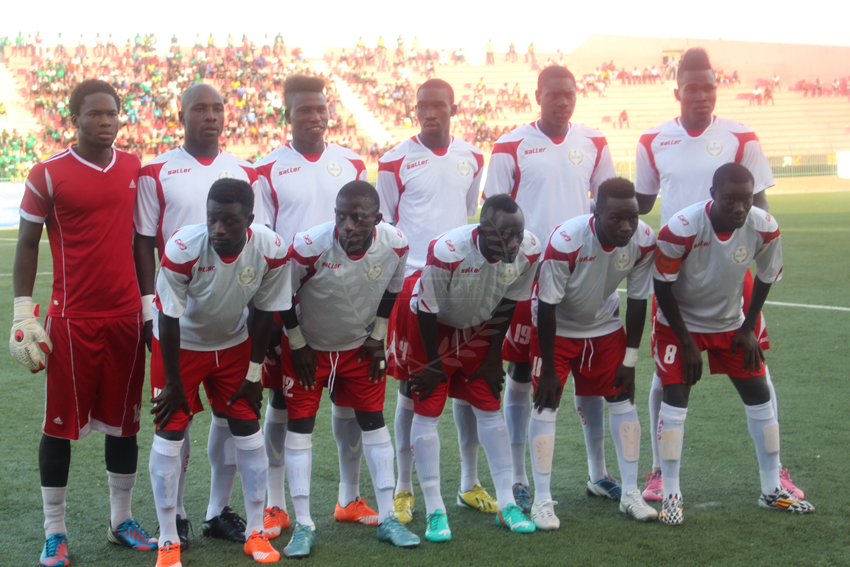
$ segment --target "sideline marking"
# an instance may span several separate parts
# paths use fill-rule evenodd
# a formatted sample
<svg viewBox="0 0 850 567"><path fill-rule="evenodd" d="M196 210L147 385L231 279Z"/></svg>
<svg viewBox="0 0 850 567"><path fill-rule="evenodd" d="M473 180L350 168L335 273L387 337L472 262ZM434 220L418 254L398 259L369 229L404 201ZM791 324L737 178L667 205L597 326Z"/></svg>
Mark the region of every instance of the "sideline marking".
<svg viewBox="0 0 850 567"><path fill-rule="evenodd" d="M771 301L766 301L765 304L770 305L805 308L850 312L850 308L846 307L831 306L819 305L805 304ZM617 292L624 293L628 290L618 288Z"/></svg>

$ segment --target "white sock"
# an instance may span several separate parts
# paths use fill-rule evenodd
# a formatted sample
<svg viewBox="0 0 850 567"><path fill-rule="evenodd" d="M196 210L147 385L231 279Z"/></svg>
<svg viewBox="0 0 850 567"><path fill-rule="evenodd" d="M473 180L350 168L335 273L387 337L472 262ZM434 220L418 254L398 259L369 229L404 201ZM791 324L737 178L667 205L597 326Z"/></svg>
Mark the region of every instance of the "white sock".
<svg viewBox="0 0 850 567"><path fill-rule="evenodd" d="M408 491L412 493L413 489L412 481L413 459L411 437L411 427L414 414L413 399L403 396L399 391L398 395L394 425L395 445L397 460L398 474L396 492Z"/></svg>
<svg viewBox="0 0 850 567"><path fill-rule="evenodd" d="M163 543L168 542L177 543L179 539L176 526L176 506L181 466L180 457L183 440L171 441L155 434L149 462L149 469L155 504L160 530L159 541Z"/></svg>
<svg viewBox="0 0 850 567"><path fill-rule="evenodd" d="M315 527L310 514L310 504L309 499L311 479L312 459L312 434L304 434L288 432L285 444L285 462L296 522L305 526Z"/></svg>
<svg viewBox="0 0 850 567"><path fill-rule="evenodd" d="M622 493L637 489L638 465L640 450L640 444L641 430L635 406L628 400L618 402L608 403L610 431L615 443L621 480Z"/></svg>
<svg viewBox="0 0 850 567"><path fill-rule="evenodd" d="M767 364L765 362L764 366L765 374L767 385L770 391L771 401L775 417L778 423L778 407L777 398L775 390ZM781 459L777 454L777 459L778 463L777 467L781 472L782 468Z"/></svg>
<svg viewBox="0 0 850 567"><path fill-rule="evenodd" d="M209 520L221 513L224 507L230 505L233 488L237 471L234 441L228 425L227 419L212 415L208 444L208 456L211 468L210 498L205 519Z"/></svg>
<svg viewBox="0 0 850 567"><path fill-rule="evenodd" d="M529 421L532 406L530 393L532 389L532 382L522 383L514 381L509 374L507 378L504 399L504 415L510 437L512 461L512 483L520 483L527 486L529 482L526 467L526 441L528 437Z"/></svg>
<svg viewBox="0 0 850 567"><path fill-rule="evenodd" d="M268 477L268 507L277 507L286 512L285 483L285 463L284 458L288 416L288 410L274 408L269 404L266 412L264 426L264 438L266 453L269 462Z"/></svg>
<svg viewBox="0 0 850 567"><path fill-rule="evenodd" d="M249 436L233 436L235 448L237 466L241 480L246 513L246 537L251 535L255 531L263 533L264 505L267 482L268 459L265 451L263 434L261 430Z"/></svg>
<svg viewBox="0 0 850 567"><path fill-rule="evenodd" d="M534 481L534 501L552 499L550 486L556 428L557 410L546 408L539 413L535 411L531 416L529 428L529 443L531 448L532 466Z"/></svg>
<svg viewBox="0 0 850 567"><path fill-rule="evenodd" d="M66 498L67 487L41 487L43 503L43 510L45 519L44 524L45 538L55 533L67 534L65 522Z"/></svg>
<svg viewBox="0 0 850 567"><path fill-rule="evenodd" d="M659 423L663 423L659 428L659 437L668 437L668 442L659 441L659 454L661 458L661 463L663 486L663 494L667 497L674 494L682 495L679 482L684 426L688 409L675 407L662 402L659 414Z"/></svg>
<svg viewBox="0 0 850 567"><path fill-rule="evenodd" d="M659 431L658 427L660 410L663 399L663 386L657 372L654 373L649 395L649 410L651 433L651 443L653 459L653 468L661 468L661 460L659 448Z"/></svg>
<svg viewBox="0 0 850 567"><path fill-rule="evenodd" d="M479 441L477 429L478 425L472 406L465 400L453 399L453 414L458 434L461 462L461 475L460 492L470 492L475 484L480 484L478 477L478 457Z"/></svg>
<svg viewBox="0 0 850 567"><path fill-rule="evenodd" d="M128 474L120 474L107 471L110 494L110 518L112 529L116 529L121 523L128 519L132 518L131 506L132 494L136 481L136 473Z"/></svg>
<svg viewBox="0 0 850 567"><path fill-rule="evenodd" d="M780 485L778 461L779 457L779 428L771 402L767 402L763 404L753 406L745 405L747 416L748 428L755 444L759 465L762 493L767 494L775 492Z"/></svg>
<svg viewBox="0 0 850 567"><path fill-rule="evenodd" d="M591 482L597 482L602 479L608 474L605 461L604 448L604 398L600 396L581 396L575 395L575 406L581 420L584 434L588 463L588 472Z"/></svg>
<svg viewBox="0 0 850 567"><path fill-rule="evenodd" d="M393 489L395 484L394 473L394 453L388 428L384 426L376 430L362 432L363 450L371 475L379 510L378 524L382 523L393 510Z"/></svg>
<svg viewBox="0 0 850 567"><path fill-rule="evenodd" d="M360 497L359 486L361 463L363 452L361 430L357 422L353 408L343 407L332 405L332 424L333 434L337 444L340 476L338 499L340 506L345 507Z"/></svg>
<svg viewBox="0 0 850 567"><path fill-rule="evenodd" d="M412 421L411 434L413 451L416 456L414 462L419 479L426 505L426 513L430 514L438 510L446 511L441 495L440 480L440 441L437 427L439 422L439 417L428 417L415 414Z"/></svg>
<svg viewBox="0 0 850 567"><path fill-rule="evenodd" d="M184 494L185 484L191 451L191 440L190 429L194 420L190 420L184 432L184 439L180 457L182 465L180 475L176 507L176 514L185 520L187 516L184 504Z"/></svg>
<svg viewBox="0 0 850 567"><path fill-rule="evenodd" d="M509 504L516 504L513 495L511 477L510 438L501 411L484 411L473 407L478 423L478 435L486 454L497 497L499 510L504 509Z"/></svg>

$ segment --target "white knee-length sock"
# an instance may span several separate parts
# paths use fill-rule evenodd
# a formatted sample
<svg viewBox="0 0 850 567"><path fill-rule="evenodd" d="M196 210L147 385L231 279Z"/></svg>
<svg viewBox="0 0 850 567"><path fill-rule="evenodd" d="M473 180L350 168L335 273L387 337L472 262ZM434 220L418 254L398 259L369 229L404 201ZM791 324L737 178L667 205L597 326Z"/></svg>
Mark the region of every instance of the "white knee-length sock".
<svg viewBox="0 0 850 567"><path fill-rule="evenodd" d="M412 399L405 396L398 392L394 425L395 447L397 458L398 475L396 488L396 492L413 491L412 479L413 459L411 437L411 428L414 415L414 404Z"/></svg>
<svg viewBox="0 0 850 567"><path fill-rule="evenodd" d="M770 401L763 404L753 406L745 405L749 430L755 444L758 459L762 492L767 495L775 491L780 487L779 470L778 464L780 443L779 436L779 426L775 416L773 406Z"/></svg>
<svg viewBox="0 0 850 567"><path fill-rule="evenodd" d="M355 500L360 497L359 487L361 464L363 452L361 430L357 422L353 408L343 407L332 405L332 424L333 434L337 444L340 476L338 499L340 506L345 507Z"/></svg>
<svg viewBox="0 0 850 567"><path fill-rule="evenodd" d="M233 488L237 471L235 449L233 438L229 428L227 419L213 416L211 421L208 445L208 456L211 468L210 498L205 519L209 520L221 513L223 508L230 505Z"/></svg>
<svg viewBox="0 0 850 567"><path fill-rule="evenodd" d="M641 430L635 406L628 400L608 404L610 431L615 443L621 480L622 492L626 492L637 489L638 463L640 452L640 444Z"/></svg>
<svg viewBox="0 0 850 567"><path fill-rule="evenodd" d="M133 489L136 483L137 474L120 474L107 471L110 494L110 519L112 528L115 529L123 522L128 519L132 518L131 505Z"/></svg>
<svg viewBox="0 0 850 567"><path fill-rule="evenodd" d="M478 423L478 435L486 454L497 497L499 509L503 509L510 503L516 504L512 493L510 439L501 411L484 411L473 407Z"/></svg>
<svg viewBox="0 0 850 567"><path fill-rule="evenodd" d="M155 434L149 461L149 469L155 504L160 530L159 541L163 543L168 542L177 543L179 539L176 526L176 504L181 466L180 457L183 440L170 441Z"/></svg>
<svg viewBox="0 0 850 567"><path fill-rule="evenodd" d="M766 380L770 393L771 398L770 402L773 408L774 414L778 423L778 406L776 393L774 385L772 381L770 372L766 362L764 366ZM777 454L777 459L778 463L777 467L781 472L782 466L781 461L781 457Z"/></svg>
<svg viewBox="0 0 850 567"><path fill-rule="evenodd" d="M186 520L187 516L184 504L184 497L185 485L191 451L191 429L193 422L191 418L184 432L183 445L181 449L180 460L181 458L181 467L176 507L176 515Z"/></svg>
<svg viewBox="0 0 850 567"><path fill-rule="evenodd" d="M682 495L679 480L683 442L684 425L687 415L687 408L674 407L662 402L659 414L659 434L661 438L659 442L659 452L661 459L661 464L663 484L663 493L666 498L674 494Z"/></svg>
<svg viewBox="0 0 850 567"><path fill-rule="evenodd" d="M529 442L531 449L532 468L534 481L534 501L552 500L550 485L556 430L557 409L545 408L540 413L536 411L532 413L529 426Z"/></svg>
<svg viewBox="0 0 850 567"><path fill-rule="evenodd" d="M446 511L441 495L440 478L440 442L438 430L439 417L427 417L416 414L413 418L411 432L413 451L415 457L414 462L419 479L426 505L426 513L430 514L438 510Z"/></svg>
<svg viewBox="0 0 850 567"><path fill-rule="evenodd" d="M290 494L292 499L296 522L306 526L315 527L310 512L310 503L309 499L311 482L312 456L312 434L302 434L289 431L286 438L285 447L285 464L289 481Z"/></svg>
<svg viewBox="0 0 850 567"><path fill-rule="evenodd" d="M663 386L657 372L654 372L649 394L649 410L651 434L651 443L653 459L653 468L661 468L661 460L659 448L658 432L659 414L663 398Z"/></svg>
<svg viewBox="0 0 850 567"><path fill-rule="evenodd" d="M575 406L581 420L585 441L588 464L588 473L591 482L596 482L602 479L608 474L606 466L604 451L604 398L600 396L581 396L575 395Z"/></svg>
<svg viewBox="0 0 850 567"><path fill-rule="evenodd" d="M528 479L526 465L526 440L528 439L529 421L532 407L531 398L532 382L525 383L517 382L507 375L504 403L504 417L507 425L510 438L512 462L512 483L520 483L528 486Z"/></svg>
<svg viewBox="0 0 850 567"><path fill-rule="evenodd" d="M45 538L55 533L67 534L65 522L66 500L67 487L41 487L43 502L43 510L45 519L44 524Z"/></svg>
<svg viewBox="0 0 850 567"><path fill-rule="evenodd" d="M233 436L234 441L237 467L241 478L246 514L246 537L251 535L254 531L263 532L264 506L267 482L268 459L265 451L263 434L261 430L249 436Z"/></svg>
<svg viewBox="0 0 850 567"><path fill-rule="evenodd" d="M477 419L471 405L463 400L453 399L453 414L458 434L461 462L461 478L460 489L462 493L472 490L473 486L480 483L478 477L478 456L479 444Z"/></svg>
<svg viewBox="0 0 850 567"><path fill-rule="evenodd" d="M287 430L288 410L274 408L269 404L266 413L264 427L264 443L269 464L268 473L268 507L277 507L284 511L287 511L285 493L285 442Z"/></svg>
<svg viewBox="0 0 850 567"><path fill-rule="evenodd" d="M363 449L370 472L379 510L378 524L382 523L392 511L393 499L393 491L395 483L394 474L394 453L388 428L384 426L376 430L362 432Z"/></svg>

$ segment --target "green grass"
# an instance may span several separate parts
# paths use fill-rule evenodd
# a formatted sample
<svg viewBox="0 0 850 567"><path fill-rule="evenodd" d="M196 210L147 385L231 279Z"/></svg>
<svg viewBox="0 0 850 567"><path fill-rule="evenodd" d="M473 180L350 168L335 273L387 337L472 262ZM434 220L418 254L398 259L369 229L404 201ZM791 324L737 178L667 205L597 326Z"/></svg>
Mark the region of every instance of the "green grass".
<svg viewBox="0 0 850 567"><path fill-rule="evenodd" d="M850 339L850 312L766 305L772 348L767 355L778 394L782 441L782 460L818 511L811 516L798 517L757 508L759 484L756 460L742 405L729 381L723 376L705 377L692 392L681 474L687 520L679 529L655 524L641 525L619 516L616 504L585 496L586 457L578 418L567 399L559 419L552 490L562 524L561 531L519 537L495 526L493 517L457 508L453 503L459 480L459 461L453 421L448 408L441 421L443 494L449 508L454 541L440 545L425 543L417 550L398 550L376 541L373 527L337 524L332 517L338 482L336 447L331 434L329 405L324 401L314 437L312 508L319 535L312 555L302 565L565 565L845 565L850 564L850 495L848 491L847 350ZM37 455L43 404L43 375L32 376L6 356L0 357L0 382L5 388L0 414L0 565L36 565L43 538ZM785 260L784 280L773 287L770 300L849 307L850 193L771 196L771 211L780 222ZM155 555L111 547L104 538L109 514L102 436L95 433L73 447L67 514L72 566L154 566ZM185 567L252 564L238 545L206 540L200 533L208 496L209 468L205 450L210 411L197 415L185 501L196 532L182 561ZM134 515L149 531L156 531L156 518L146 465L154 428L146 416L140 434L140 472L134 500ZM651 464L646 397L653 369L648 352L648 330L638 365L638 409L644 429L640 471L648 472ZM0 321L10 322L13 295L10 276L0 276ZM0 274L11 274L14 242L0 240ZM416 486L418 510L410 529L424 535L424 503ZM46 306L51 277L38 276L35 299ZM392 428L396 384L389 380L385 417ZM362 495L374 502L368 471L364 464L361 479ZM612 441L605 443L609 468L618 477ZM484 487L492 487L483 453L478 458ZM39 272L50 271L48 246L43 246ZM238 482L233 500L235 510L244 510ZM280 550L289 539L289 530L273 543ZM657 213L647 221L657 229ZM0 236L14 239L15 232L3 232Z"/></svg>

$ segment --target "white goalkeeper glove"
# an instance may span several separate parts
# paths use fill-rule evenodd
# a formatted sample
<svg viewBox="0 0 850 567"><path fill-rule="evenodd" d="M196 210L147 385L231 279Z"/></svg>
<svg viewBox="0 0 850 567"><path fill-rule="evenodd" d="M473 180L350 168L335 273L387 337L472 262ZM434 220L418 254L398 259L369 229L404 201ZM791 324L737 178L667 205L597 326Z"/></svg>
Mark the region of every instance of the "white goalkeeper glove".
<svg viewBox="0 0 850 567"><path fill-rule="evenodd" d="M52 342L38 320L38 305L33 303L30 298L17 298L14 307L14 317L10 337L10 351L14 359L33 373L37 373L46 367L44 353L52 353L53 347Z"/></svg>

